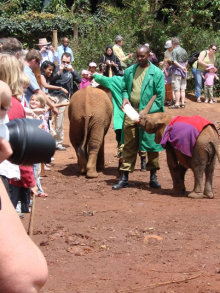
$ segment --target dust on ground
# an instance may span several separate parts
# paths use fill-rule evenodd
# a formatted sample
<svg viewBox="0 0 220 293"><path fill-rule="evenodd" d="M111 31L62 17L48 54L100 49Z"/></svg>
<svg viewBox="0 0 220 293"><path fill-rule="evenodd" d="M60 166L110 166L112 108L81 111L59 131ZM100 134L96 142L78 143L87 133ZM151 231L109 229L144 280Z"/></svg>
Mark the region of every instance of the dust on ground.
<svg viewBox="0 0 220 293"><path fill-rule="evenodd" d="M106 168L97 179L88 179L79 175L75 153L69 141L68 134L68 119L66 114L65 127L65 141L67 151L56 151L54 165L51 171L46 171L47 177L43 178L42 183L45 190L49 195L47 199L37 198L36 203L34 227L34 240L45 256L49 267L49 280L41 292L48 293L134 293L138 292L175 293L209 293L220 292L220 165L217 161L214 177L214 188L215 198L197 200L184 197L176 197L171 195L172 184L166 161L165 151L160 153L160 160L161 168L157 175L163 188L156 190L149 187L149 172L140 172L140 158L137 159L135 172L129 175L130 187L116 191L112 190L112 185L118 181L117 172L118 160L116 156L116 145L115 136L112 125L106 137L105 144L105 154ZM220 120L220 103L212 104L196 103L189 95L185 109L165 110L176 115L200 115L214 122ZM189 192L193 187L193 173L189 170L186 175L186 187ZM28 213L23 221L26 229L29 221Z"/></svg>

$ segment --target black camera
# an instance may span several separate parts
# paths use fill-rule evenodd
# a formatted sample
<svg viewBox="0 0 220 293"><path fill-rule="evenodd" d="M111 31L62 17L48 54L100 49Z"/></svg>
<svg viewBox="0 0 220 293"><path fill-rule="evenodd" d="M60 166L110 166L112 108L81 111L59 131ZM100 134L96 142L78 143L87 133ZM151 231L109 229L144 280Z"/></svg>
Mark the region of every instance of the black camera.
<svg viewBox="0 0 220 293"><path fill-rule="evenodd" d="M55 141L51 134L46 132L45 130L39 128L39 125L42 124L42 121L35 119L15 119L5 124L0 124L0 136L8 140L10 144L13 151L12 156L8 159L11 163L18 164L27 165L31 165L35 163L40 163L42 162L49 163L55 151L56 146Z"/></svg>

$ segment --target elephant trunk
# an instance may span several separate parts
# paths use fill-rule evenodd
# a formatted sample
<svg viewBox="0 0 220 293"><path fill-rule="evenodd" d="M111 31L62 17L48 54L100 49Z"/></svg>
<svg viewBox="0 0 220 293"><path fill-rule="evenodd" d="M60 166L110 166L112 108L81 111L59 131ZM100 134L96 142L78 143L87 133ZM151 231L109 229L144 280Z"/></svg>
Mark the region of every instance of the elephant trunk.
<svg viewBox="0 0 220 293"><path fill-rule="evenodd" d="M154 95L143 110L141 112L141 116L147 115L149 112L151 108L151 107L155 100L157 96L155 95Z"/></svg>

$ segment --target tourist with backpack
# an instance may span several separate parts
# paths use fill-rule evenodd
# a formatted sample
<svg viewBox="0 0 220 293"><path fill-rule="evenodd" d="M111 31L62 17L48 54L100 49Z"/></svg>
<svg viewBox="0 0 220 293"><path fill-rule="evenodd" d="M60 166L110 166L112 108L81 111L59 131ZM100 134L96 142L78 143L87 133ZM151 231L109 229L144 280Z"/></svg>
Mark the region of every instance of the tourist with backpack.
<svg viewBox="0 0 220 293"><path fill-rule="evenodd" d="M217 46L213 44L211 45L210 45L208 50L204 50L200 52L197 61L195 55L195 60L192 65L192 71L195 81L195 96L199 104L201 101L202 78L202 77L201 73L205 74L207 72L205 72L208 67L215 64L215 53L217 49ZM190 60L193 54L192 54L189 59L189 63L190 65L190 61L192 62L193 60Z"/></svg>

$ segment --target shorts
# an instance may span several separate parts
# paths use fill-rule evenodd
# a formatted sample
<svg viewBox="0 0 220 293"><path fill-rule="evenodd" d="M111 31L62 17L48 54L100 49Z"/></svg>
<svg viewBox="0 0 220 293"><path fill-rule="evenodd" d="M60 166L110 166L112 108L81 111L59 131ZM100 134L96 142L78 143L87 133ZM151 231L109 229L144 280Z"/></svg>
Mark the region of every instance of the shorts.
<svg viewBox="0 0 220 293"><path fill-rule="evenodd" d="M184 78L180 75L172 74L172 87L173 91L185 90L186 88L186 83L187 85L186 78Z"/></svg>

